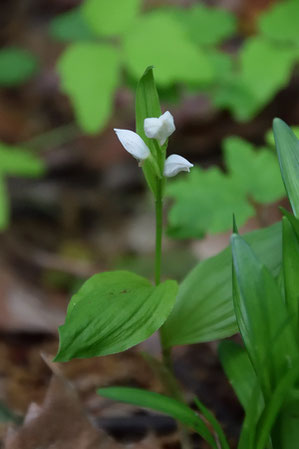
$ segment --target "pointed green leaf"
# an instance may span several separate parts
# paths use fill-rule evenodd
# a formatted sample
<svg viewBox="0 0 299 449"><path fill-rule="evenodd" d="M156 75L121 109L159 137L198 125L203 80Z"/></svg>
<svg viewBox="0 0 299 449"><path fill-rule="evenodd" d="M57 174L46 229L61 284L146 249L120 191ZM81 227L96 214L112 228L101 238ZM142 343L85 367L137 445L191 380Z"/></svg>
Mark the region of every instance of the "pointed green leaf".
<svg viewBox="0 0 299 449"><path fill-rule="evenodd" d="M152 117L159 117L161 114L160 102L153 74L153 67L147 67L137 86L136 97L136 132L146 143L155 159L157 158L155 143L153 139L146 137L144 130L144 119ZM149 160L145 160L142 167L146 179L149 186L154 194L155 196L157 193L157 181L156 174Z"/></svg>
<svg viewBox="0 0 299 449"><path fill-rule="evenodd" d="M299 142L298 140L290 128L280 118L275 118L273 122L273 128L276 147L280 165L281 172L284 184L295 216L299 219Z"/></svg>
<svg viewBox="0 0 299 449"><path fill-rule="evenodd" d="M298 350L291 323L277 284L270 272L257 258L249 246L239 235L233 234L231 239L233 259L233 291L234 307L239 328L251 361L255 370L265 398L270 397L271 393L275 388L284 372L292 366Z"/></svg>
<svg viewBox="0 0 299 449"><path fill-rule="evenodd" d="M181 422L183 424L191 428L197 432L210 444L213 449L217 449L217 446L207 426L206 425L195 412L183 403L169 397L157 393L135 388L117 387L112 387L108 388L102 388L97 391L98 394L104 397L138 406L152 409L166 414Z"/></svg>
<svg viewBox="0 0 299 449"><path fill-rule="evenodd" d="M67 361L73 358L85 358L117 353L125 350L143 341L159 329L169 314L173 306L177 291L177 285L175 281L166 281L156 287L144 278L132 273L124 271L116 271L114 272L106 272L95 275L85 282L77 294L73 296L69 304L65 324L59 327L60 341L59 349L54 361Z"/></svg>
<svg viewBox="0 0 299 449"><path fill-rule="evenodd" d="M77 43L69 46L58 61L58 70L61 77L62 89L65 93L69 95L72 102L77 120L79 124L86 133L96 133L103 129L107 122L112 111L114 93L119 81L119 56L118 52L112 45L92 43Z"/></svg>
<svg viewBox="0 0 299 449"><path fill-rule="evenodd" d="M231 273L231 249L227 248L216 256L199 263L186 277L180 286L176 302L172 312L161 330L164 342L167 347L179 345L203 342L228 337L239 331L236 324L232 296ZM243 236L252 246L258 256L276 277L279 273L281 265L281 224L277 223L271 227L249 233Z"/></svg>
<svg viewBox="0 0 299 449"><path fill-rule="evenodd" d="M287 0L281 2L273 3L272 7L261 14L258 19L258 24L260 32L269 39L286 43L299 43L298 29L299 15L299 10L297 1Z"/></svg>
<svg viewBox="0 0 299 449"><path fill-rule="evenodd" d="M298 329L299 296L299 245L298 238L295 233L291 224L287 218L283 217L282 221L283 225L283 272L285 291L285 296L286 304L288 308L290 316L295 326L295 329Z"/></svg>

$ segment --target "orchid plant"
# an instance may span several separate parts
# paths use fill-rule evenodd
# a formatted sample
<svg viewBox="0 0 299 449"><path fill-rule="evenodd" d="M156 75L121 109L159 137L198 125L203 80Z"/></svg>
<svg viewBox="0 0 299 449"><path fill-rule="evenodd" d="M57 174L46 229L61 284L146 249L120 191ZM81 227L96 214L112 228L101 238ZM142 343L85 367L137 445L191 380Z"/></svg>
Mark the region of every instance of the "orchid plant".
<svg viewBox="0 0 299 449"><path fill-rule="evenodd" d="M282 176L294 213L283 211L283 223L240 237L235 221L230 247L215 257L202 262L191 271L179 286L174 280L161 281L162 236L163 232L162 209L166 180L182 171L189 172L193 165L183 157L175 154L166 157L168 140L175 130L174 119L168 110L162 115L152 68L147 68L138 85L136 99L136 131L115 129L116 135L126 151L138 160L155 201L156 223L155 286L149 280L128 271L103 272L88 279L70 301L65 322L59 329L60 343L55 361L67 361L73 358L84 358L107 355L123 351L143 341L159 329L161 345L161 361L145 354L146 360L161 379L166 395L124 387L101 388L97 391L102 396L150 408L170 415L180 423L182 448L192 448L186 428L196 431L212 449L229 449L229 444L220 425L214 416L199 400L195 398L196 411L185 404L181 390L173 372L171 352L173 346L222 339L240 331L245 346L240 346L230 341L223 342L220 347L221 362L245 411L245 417L237 449L296 449L299 436L299 334L298 330L299 250L299 142L287 125L279 119L274 120L274 132Z"/></svg>

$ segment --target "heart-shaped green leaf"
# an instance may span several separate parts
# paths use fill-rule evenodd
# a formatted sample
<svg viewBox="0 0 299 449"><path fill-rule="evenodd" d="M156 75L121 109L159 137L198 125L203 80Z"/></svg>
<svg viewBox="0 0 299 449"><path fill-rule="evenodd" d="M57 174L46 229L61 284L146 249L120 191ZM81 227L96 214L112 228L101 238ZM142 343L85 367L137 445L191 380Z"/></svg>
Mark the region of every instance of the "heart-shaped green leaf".
<svg viewBox="0 0 299 449"><path fill-rule="evenodd" d="M65 324L59 328L60 340L60 346L55 361L67 361L73 358L86 358L111 354L123 351L143 341L160 328L169 314L174 304L177 291L177 283L173 281L166 281L155 288L148 280L133 273L124 271L116 271L114 272L106 272L95 275L85 282L77 294L73 296L69 304Z"/></svg>

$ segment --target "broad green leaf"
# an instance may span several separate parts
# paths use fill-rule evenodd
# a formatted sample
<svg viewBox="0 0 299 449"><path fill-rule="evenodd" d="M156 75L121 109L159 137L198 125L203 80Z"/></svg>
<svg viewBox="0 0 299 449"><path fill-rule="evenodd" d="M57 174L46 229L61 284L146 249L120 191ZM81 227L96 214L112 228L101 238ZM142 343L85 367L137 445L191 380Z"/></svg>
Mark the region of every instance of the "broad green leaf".
<svg viewBox="0 0 299 449"><path fill-rule="evenodd" d="M5 180L3 176L4 175L0 175L0 230L4 230L8 227L9 221L9 208L8 193L6 187Z"/></svg>
<svg viewBox="0 0 299 449"><path fill-rule="evenodd" d="M57 16L51 21L50 26L50 34L56 39L60 41L67 42L87 40L95 39L96 34L91 30L83 16L81 8L78 7Z"/></svg>
<svg viewBox="0 0 299 449"><path fill-rule="evenodd" d="M231 137L224 140L224 159L229 173L238 184L238 189L244 190L244 197L251 198L260 204L269 203L276 201L284 196L284 187L281 179L279 165L275 154L266 148L260 148L256 150L249 142L237 137Z"/></svg>
<svg viewBox="0 0 299 449"><path fill-rule="evenodd" d="M181 24L165 11L155 11L141 17L129 31L125 34L123 44L124 58L124 62L130 74L136 78L140 76L145 67L152 65L156 67L155 77L158 84L164 87L180 82L189 83L206 83L212 81L213 77L213 71L210 63L205 53L190 40Z"/></svg>
<svg viewBox="0 0 299 449"><path fill-rule="evenodd" d="M69 46L58 61L58 70L61 77L61 85L64 92L69 95L72 102L77 120L79 124L86 133L96 133L103 129L109 118L112 111L114 91L117 87L119 78L119 55L116 49L112 46L107 44L87 43L77 43Z"/></svg>
<svg viewBox="0 0 299 449"><path fill-rule="evenodd" d="M135 388L119 387L112 387L108 388L102 388L97 390L97 393L102 396L111 399L132 404L138 406L152 409L166 414L170 416L199 433L211 446L212 448L217 449L217 446L211 433L206 425L195 412L183 403L169 397L157 393Z"/></svg>
<svg viewBox="0 0 299 449"><path fill-rule="evenodd" d="M256 386L257 380L256 375L245 348L232 341L227 340L220 342L219 348L219 356L226 375L228 378L237 396L245 411L250 407L250 403L254 390L258 388ZM259 398L256 390L256 406L259 413L263 410L263 398L260 390Z"/></svg>
<svg viewBox="0 0 299 449"><path fill-rule="evenodd" d="M299 238L299 220L291 213L282 207L279 208L283 215L283 216L287 217L287 218L292 225L294 231L297 236L298 240Z"/></svg>
<svg viewBox="0 0 299 449"><path fill-rule="evenodd" d="M299 142L298 140L290 128L283 121L276 117L273 122L273 128L277 152L283 181L295 216L299 219Z"/></svg>
<svg viewBox="0 0 299 449"><path fill-rule="evenodd" d="M166 191L167 196L174 199L175 201L168 214L169 226L168 232L172 237L181 238L200 238L207 232L212 234L221 232L231 228L232 213L235 213L240 225L244 224L249 218L255 214L254 208L246 199L244 193L235 182L233 178L225 174L217 167L213 167L207 170L203 170L196 166L187 176L178 178L168 183Z"/></svg>
<svg viewBox="0 0 299 449"><path fill-rule="evenodd" d="M299 43L298 27L299 17L299 9L297 1L285 1L274 3L271 8L260 15L258 19L258 27L261 33L268 38L274 41L280 41L286 43Z"/></svg>
<svg viewBox="0 0 299 449"><path fill-rule="evenodd" d="M249 403L246 409L245 418L244 418L238 444L238 449L256 449L255 444L255 440L258 422L259 418L260 420L261 411L259 411L260 392L260 388L257 382L256 382L255 386L252 392Z"/></svg>
<svg viewBox="0 0 299 449"><path fill-rule="evenodd" d="M82 6L83 15L90 26L99 36L110 36L122 34L131 27L132 28L134 20L138 14L142 0L115 0L111 1L85 0Z"/></svg>
<svg viewBox="0 0 299 449"><path fill-rule="evenodd" d="M154 79L152 67L147 67L137 86L136 95L136 102L135 106L136 112L136 132L145 142L149 148L152 154L156 158L156 148L153 140L146 137L144 130L144 119L151 117L159 117L161 114L160 102ZM142 167L147 182L156 197L157 192L157 182L156 175L151 164L148 160L145 160Z"/></svg>
<svg viewBox="0 0 299 449"><path fill-rule="evenodd" d="M285 396L279 415L279 426L275 423L274 429L279 428L279 442L281 446L290 449L297 449L298 445L299 435L299 392L298 388L292 388ZM297 374L297 383L298 381L298 372ZM275 430L275 435L277 433Z"/></svg>
<svg viewBox="0 0 299 449"><path fill-rule="evenodd" d="M233 291L234 307L239 329L253 366L255 370L265 398L269 398L277 385L284 372L293 366L293 361L296 357L298 350L291 323L277 284L273 276L263 263L258 260L250 246L238 234L233 234L231 239L233 260Z"/></svg>
<svg viewBox="0 0 299 449"><path fill-rule="evenodd" d="M8 47L0 50L0 86L15 86L24 83L30 79L36 72L38 68L37 58L27 50L15 47Z"/></svg>
<svg viewBox="0 0 299 449"><path fill-rule="evenodd" d="M196 44L203 45L214 45L219 43L226 38L230 37L236 32L236 19L234 15L227 10L222 9L218 7L208 7L203 4L197 4L190 8L184 9L180 8L177 12L177 16L185 27L190 37Z"/></svg>
<svg viewBox="0 0 299 449"><path fill-rule="evenodd" d="M4 175L16 176L37 177L43 175L45 171L45 167L41 159L37 157L28 150L13 146L8 145L0 141L0 172Z"/></svg>
<svg viewBox="0 0 299 449"><path fill-rule="evenodd" d="M210 341L230 336L238 331L235 319L232 296L231 273L231 249L227 248L216 256L199 263L187 276L181 284L173 310L162 328L163 341L166 347ZM276 277L279 273L281 265L281 224L277 223L271 227L245 234L244 238L252 247L258 256Z"/></svg>
<svg viewBox="0 0 299 449"><path fill-rule="evenodd" d="M298 329L299 296L299 244L298 239L292 225L286 217L283 217L282 221L283 225L282 227L283 231L283 272L285 291L285 298L289 313L295 325L295 329Z"/></svg>
<svg viewBox="0 0 299 449"><path fill-rule="evenodd" d="M85 282L77 294L73 296L69 304L65 324L59 327L60 341L59 349L54 361L67 361L73 358L85 358L112 354L123 351L143 341L159 329L169 314L174 304L177 291L177 285L175 281L167 281L155 287L146 279L126 271L117 271L113 272L106 272L95 275Z"/></svg>

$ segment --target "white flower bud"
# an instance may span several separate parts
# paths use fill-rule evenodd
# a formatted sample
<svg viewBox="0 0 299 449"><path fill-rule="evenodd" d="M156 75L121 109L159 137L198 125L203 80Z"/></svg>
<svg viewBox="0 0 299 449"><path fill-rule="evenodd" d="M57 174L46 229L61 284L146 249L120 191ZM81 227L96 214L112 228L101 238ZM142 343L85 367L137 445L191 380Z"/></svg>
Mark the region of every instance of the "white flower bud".
<svg viewBox="0 0 299 449"><path fill-rule="evenodd" d="M176 175L180 172L183 171L190 172L190 168L193 167L193 164L183 157L175 154L173 154L168 157L165 162L164 169L164 176L168 177L172 177Z"/></svg>
<svg viewBox="0 0 299 449"><path fill-rule="evenodd" d="M119 140L127 152L131 154L135 158L140 161L142 161L148 158L150 154L150 150L149 149L141 137L136 133L130 130L118 129L114 129L115 132Z"/></svg>
<svg viewBox="0 0 299 449"><path fill-rule="evenodd" d="M167 111L158 118L146 118L144 121L144 130L147 137L157 139L162 146L167 139L175 130L174 120L173 117L169 111Z"/></svg>

